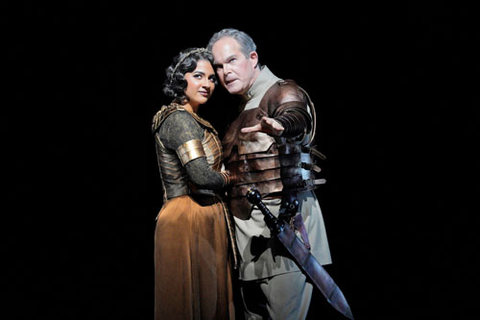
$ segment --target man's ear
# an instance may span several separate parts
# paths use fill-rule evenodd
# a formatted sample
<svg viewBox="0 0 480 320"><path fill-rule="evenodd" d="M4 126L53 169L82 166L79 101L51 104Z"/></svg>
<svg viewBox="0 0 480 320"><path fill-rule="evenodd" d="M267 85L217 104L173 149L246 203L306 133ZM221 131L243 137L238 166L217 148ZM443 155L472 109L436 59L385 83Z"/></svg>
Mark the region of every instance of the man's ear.
<svg viewBox="0 0 480 320"><path fill-rule="evenodd" d="M252 51L249 56L251 60L253 60L254 69L255 68L257 68L258 64L258 55L256 51Z"/></svg>

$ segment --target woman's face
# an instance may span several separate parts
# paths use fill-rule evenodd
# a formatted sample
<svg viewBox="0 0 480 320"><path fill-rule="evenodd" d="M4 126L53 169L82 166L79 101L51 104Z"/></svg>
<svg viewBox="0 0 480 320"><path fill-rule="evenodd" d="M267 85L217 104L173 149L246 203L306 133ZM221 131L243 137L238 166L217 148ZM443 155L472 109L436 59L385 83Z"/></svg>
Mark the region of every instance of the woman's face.
<svg viewBox="0 0 480 320"><path fill-rule="evenodd" d="M187 82L187 88L185 89L185 93L188 98L191 105L200 105L206 103L211 96L214 90L215 86L215 74L212 66L210 62L206 60L200 60L197 62L197 66L195 70L191 72L187 72L185 75L185 79Z"/></svg>

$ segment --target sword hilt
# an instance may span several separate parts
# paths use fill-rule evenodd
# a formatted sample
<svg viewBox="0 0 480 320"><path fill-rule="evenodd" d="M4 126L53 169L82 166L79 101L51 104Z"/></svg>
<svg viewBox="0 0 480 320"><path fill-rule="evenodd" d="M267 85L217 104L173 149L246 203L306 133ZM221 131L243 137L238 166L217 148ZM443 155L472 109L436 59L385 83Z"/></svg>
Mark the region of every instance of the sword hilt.
<svg viewBox="0 0 480 320"><path fill-rule="evenodd" d="M261 196L259 191L255 189L249 188L246 194L247 199L250 203L255 205L262 204L263 204L261 200Z"/></svg>
<svg viewBox="0 0 480 320"><path fill-rule="evenodd" d="M257 206L264 216L265 221L272 233L277 234L283 230L284 226L284 221L276 218L270 211L267 207L261 200L261 196L259 191L255 189L249 188L246 194L247 200L252 204Z"/></svg>

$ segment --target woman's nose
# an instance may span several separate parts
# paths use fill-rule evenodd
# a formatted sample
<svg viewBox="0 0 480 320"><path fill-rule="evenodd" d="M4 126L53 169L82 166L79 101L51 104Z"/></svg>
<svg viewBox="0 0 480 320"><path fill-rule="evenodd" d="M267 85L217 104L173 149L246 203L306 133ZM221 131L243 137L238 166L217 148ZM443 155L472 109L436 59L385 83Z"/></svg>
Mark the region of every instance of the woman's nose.
<svg viewBox="0 0 480 320"><path fill-rule="evenodd" d="M210 88L211 84L211 81L207 78L205 78L202 84L203 87Z"/></svg>

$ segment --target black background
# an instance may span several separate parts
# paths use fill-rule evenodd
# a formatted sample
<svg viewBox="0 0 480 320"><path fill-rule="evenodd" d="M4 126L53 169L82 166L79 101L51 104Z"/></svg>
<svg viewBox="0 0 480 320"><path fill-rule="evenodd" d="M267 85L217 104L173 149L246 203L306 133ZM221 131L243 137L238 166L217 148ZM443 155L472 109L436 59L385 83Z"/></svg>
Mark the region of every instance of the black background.
<svg viewBox="0 0 480 320"><path fill-rule="evenodd" d="M65 1L53 5L21 1L1 3L4 90L1 117L5 205L2 227L4 236L2 290L9 298L4 304L13 311L11 319L151 319L153 315L153 241L154 219L161 206L161 189L149 121L162 104L169 103L161 93L164 71L181 48L205 46L213 33L227 26L247 31L257 43L260 60L281 78L291 78L308 91L315 103L318 117L317 144L329 159L321 164L327 183L317 191L323 211L334 264L326 267L346 295L356 319L433 319L441 315L457 319L479 313L474 297L478 294L478 247L477 224L479 120L476 110L478 103L479 41L478 14L471 8L442 1L368 5L343 3L313 6L299 2L280 4L174 2L168 6L136 3ZM235 113L236 100L219 87L201 114L222 132ZM309 319L341 319L317 293L312 302Z"/></svg>

